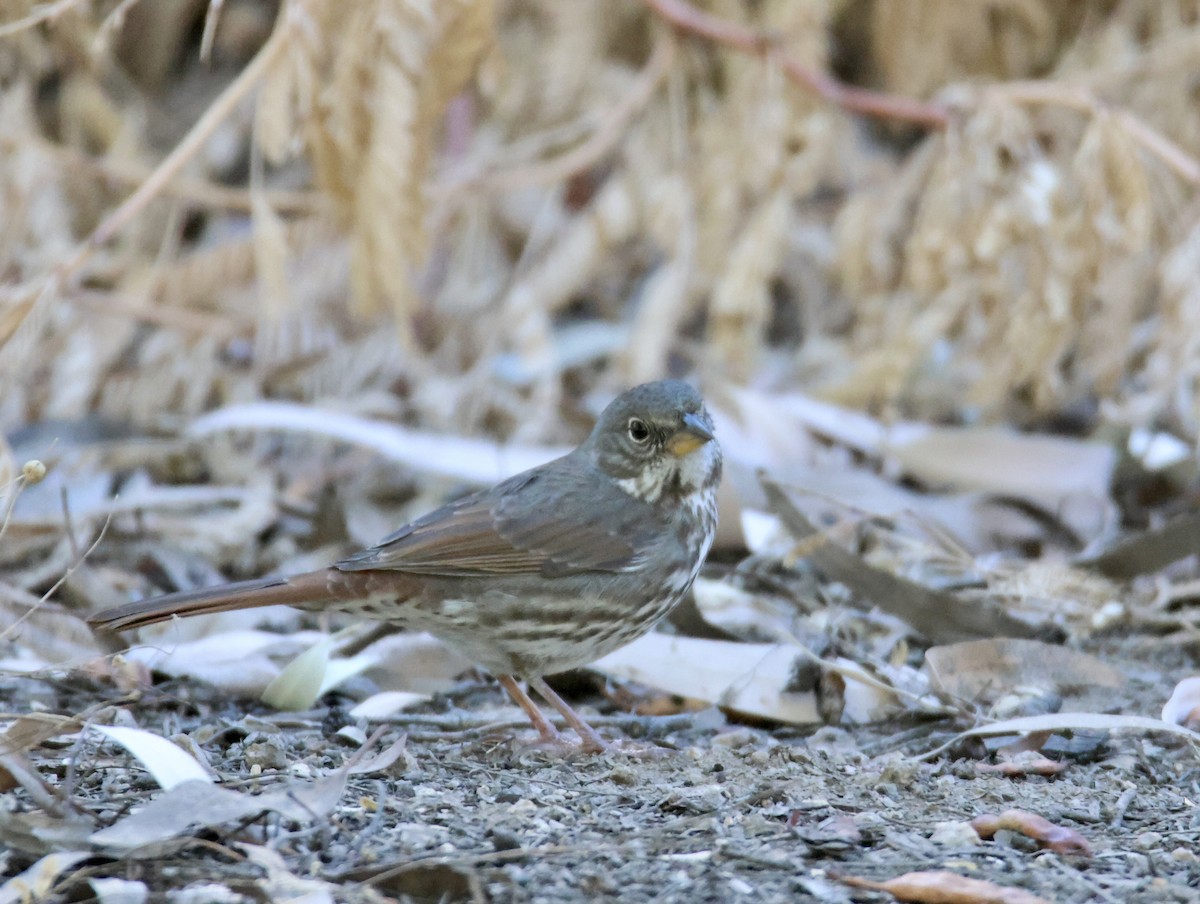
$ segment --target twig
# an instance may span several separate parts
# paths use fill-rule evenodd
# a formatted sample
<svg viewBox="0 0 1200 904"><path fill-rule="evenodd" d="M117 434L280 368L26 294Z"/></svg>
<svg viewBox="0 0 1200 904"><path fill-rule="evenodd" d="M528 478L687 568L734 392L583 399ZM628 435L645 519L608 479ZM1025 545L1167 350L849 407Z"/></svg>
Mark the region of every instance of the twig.
<svg viewBox="0 0 1200 904"><path fill-rule="evenodd" d="M1152 128L1142 120L1127 110L1120 110L1114 114L1119 122L1126 130L1130 137L1148 152L1157 157L1179 177L1195 185L1200 184L1200 161L1166 136Z"/></svg>
<svg viewBox="0 0 1200 904"><path fill-rule="evenodd" d="M63 514L64 527L71 550L72 556L75 560L79 558L79 549L78 542L70 509L67 486L60 486L60 501Z"/></svg>
<svg viewBox="0 0 1200 904"><path fill-rule="evenodd" d="M250 329L250 322L236 313L228 315L207 313L189 308L154 306L130 300L126 293L81 289L72 294L72 303L84 307L100 316L133 319L143 323L164 327L176 331L200 335L216 342L227 341Z"/></svg>
<svg viewBox="0 0 1200 904"><path fill-rule="evenodd" d="M12 489L8 501L2 520L0 520L0 539L2 539L9 526L14 509L18 498L26 483L25 475L21 474L14 478L9 485Z"/></svg>
<svg viewBox="0 0 1200 904"><path fill-rule="evenodd" d="M439 729L439 733L426 735L409 732L409 739L420 741L437 738L444 739L450 734L466 736L529 726L528 719L498 720L487 715L475 715L462 712L452 715L409 713L400 713L378 719L390 725L412 725ZM594 726L622 728L627 731L631 728L640 729L648 736L693 727L695 720L694 712L659 716L647 716L631 714L594 715L588 717L588 722ZM546 717L558 727L564 727L562 720L557 715Z"/></svg>
<svg viewBox="0 0 1200 904"><path fill-rule="evenodd" d="M448 854L438 851L411 855L396 862L383 865L358 866L329 876L332 881L357 883L364 887L380 884L418 866L433 864L466 867L525 859L535 860L551 856L584 854L593 857L600 853L618 853L636 850L639 857L662 856L666 850L679 846L684 848L680 854L711 853L711 848L705 847L695 850L697 844L680 832L665 832L659 827L626 834L622 841L579 844L559 844L491 851L463 852L459 854ZM756 837L762 843L795 838L794 834L789 830L775 833L767 832ZM675 827L696 826L711 819L710 813L680 819ZM744 799L729 802L730 811L736 811L746 803ZM780 864L764 860L769 865L781 869ZM735 853L726 849L723 854Z"/></svg>
<svg viewBox="0 0 1200 904"><path fill-rule="evenodd" d="M224 0L210 0L206 13L200 48L200 59L204 62L210 62L219 18L224 5Z"/></svg>
<svg viewBox="0 0 1200 904"><path fill-rule="evenodd" d="M140 0L123 0L104 18L96 32L92 45L92 53L100 53L112 39L123 27L127 14Z"/></svg>
<svg viewBox="0 0 1200 904"><path fill-rule="evenodd" d="M204 178L181 176L164 185L161 196L175 198L195 206L244 212L250 212L252 203L248 189L214 183ZM56 158L60 165L67 167L84 167L102 178L131 186L140 185L153 171L149 166L133 161L95 157L78 149L39 139L37 143L39 149ZM271 190L265 193L272 206L281 212L298 215L312 215L320 213L326 205L323 197L314 190ZM0 149L11 150L17 147L17 139L0 137Z"/></svg>
<svg viewBox="0 0 1200 904"><path fill-rule="evenodd" d="M1137 791L1136 787L1130 787L1123 791L1113 809L1113 815L1110 821L1110 828L1116 831L1121 829L1127 810L1136 796Z"/></svg>
<svg viewBox="0 0 1200 904"><path fill-rule="evenodd" d="M15 630L36 612L78 569L103 540L112 518L111 511L106 518L96 538L89 546L52 586L40 597L37 603L29 608L0 634L0 640L2 640Z"/></svg>
<svg viewBox="0 0 1200 904"><path fill-rule="evenodd" d="M811 93L845 109L881 118L909 122L934 129L946 129L951 119L949 108L941 105L848 85L822 72L814 70L779 52L778 42L768 35L699 10L684 0L641 0L644 4L675 28L754 55L775 56L788 76ZM1180 178L1193 185L1200 185L1200 160L1127 109L1107 110L1138 145L1161 161ZM1045 82L1030 81L1004 84L994 89L1017 103L1040 103L1064 106L1097 115L1107 111L1105 105L1085 89Z"/></svg>
<svg viewBox="0 0 1200 904"><path fill-rule="evenodd" d="M945 129L950 121L950 113L946 106L848 85L822 72L818 72L779 52L777 40L768 35L699 10L684 0L642 0L654 13L680 31L691 33L754 55L775 57L788 77L811 93L845 109L881 118L908 122L934 129Z"/></svg>

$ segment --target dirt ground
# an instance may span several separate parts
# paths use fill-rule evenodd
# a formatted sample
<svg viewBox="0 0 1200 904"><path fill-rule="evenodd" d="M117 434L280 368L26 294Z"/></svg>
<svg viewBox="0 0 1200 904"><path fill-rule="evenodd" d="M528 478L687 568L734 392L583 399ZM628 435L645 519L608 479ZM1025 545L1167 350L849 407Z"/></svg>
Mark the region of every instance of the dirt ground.
<svg viewBox="0 0 1200 904"><path fill-rule="evenodd" d="M295 821L267 813L209 829L197 828L159 847L125 856L85 858L40 900L91 900L90 878L115 877L143 881L157 901L339 900L494 901L886 901L890 894L847 887L839 876L886 880L913 870L945 870L1029 891L1050 902L1200 902L1198 751L1169 738L1124 736L1062 738L1052 757L1069 765L1060 775L1011 778L977 771L979 751L964 745L927 761L921 758L962 728L937 721L807 731L741 724L715 710L646 718L616 712L589 680L561 684L609 737L628 739L603 756L539 749L497 685L481 676L388 723L377 745L386 747L406 735L402 756L382 772L348 776L330 812ZM283 715L193 681L168 681L128 696L76 675L0 680L0 695L16 710L86 714L102 722L141 726L201 753L226 787L252 793L288 788L299 797L312 780L335 773L374 728L348 718L346 698L331 693L312 712ZM112 824L163 792L125 751L87 732L31 751L31 765L79 810L89 832ZM983 842L964 824L978 815L1024 809L1080 833L1094 849L1091 857L1056 855L1021 834L1005 831ZM14 843L12 816L39 810L22 789L6 794L1 867L11 877L37 860L30 844ZM1131 685L1120 711L1151 713L1163 690L1151 680ZM1171 671L1160 655L1147 675Z"/></svg>

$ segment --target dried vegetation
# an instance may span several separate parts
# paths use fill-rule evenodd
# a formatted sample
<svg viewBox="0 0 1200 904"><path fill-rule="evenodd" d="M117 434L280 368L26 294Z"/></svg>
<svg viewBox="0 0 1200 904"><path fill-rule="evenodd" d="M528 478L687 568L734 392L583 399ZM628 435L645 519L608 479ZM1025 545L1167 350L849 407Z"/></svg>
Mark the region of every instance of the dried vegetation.
<svg viewBox="0 0 1200 904"><path fill-rule="evenodd" d="M1058 773L1116 729L1187 737L1200 719L1195 680L1181 683L1157 726L1151 722L1200 649L1193 450L1200 437L1200 113L1200 3L1195 0L708 0L172 0L12 0L0 4L0 452L0 646L5 670L94 683L89 690L0 685L60 716L4 720L0 787L19 802L0 813L1 866L37 867L57 836L85 860L113 833L173 845L200 823L151 837L120 818L152 788L100 780L118 760L85 724L141 720L230 779L251 766L240 745L278 744L282 775L322 776L312 811L379 828L371 807L333 809L352 771L335 770L337 743L364 747L368 720L410 719L379 773L457 783L491 821L514 816L488 787L428 759L471 748L497 720L473 683L429 704L466 666L425 638L366 638L357 627L272 613L273 633L254 615L171 627L125 658L108 659L81 620L87 611L165 589L320 565L458 491L542 461L581 438L602 402L628 384L672 374L695 379L711 401L729 468L715 559L675 626L603 661L609 725L701 751L692 760L750 781L780 746L806 770L865 762L859 795L896 781L886 737L806 741L791 725L921 719L908 751L948 737L997 783ZM760 799L674 790L649 824L584 820L558 854L586 859L587 831L666 839L678 826L666 815L760 808L742 884L799 837L809 859L855 851L869 869L875 824L838 813L803 834L809 787L787 789L778 757ZM222 689L302 710L338 682L352 709L279 722L232 720ZM297 883L322 845L296 842L281 860L268 825L242 849L265 875ZM472 859L462 895L504 897L508 882L551 888L562 876L527 878L498 844L482 887ZM140 698L152 671L217 685L180 724L167 697ZM623 801L627 785L696 785L700 765L653 766L638 780L608 763L602 793ZM492 841L453 829L383 845L406 863ZM1159 738L1145 769L1162 785L1195 771L1179 741ZM1160 838L1154 874L1195 889L1200 869ZM1095 866L1090 879L1122 900L1140 900L1139 876ZM1126 799L1095 818L1115 828L1099 847L1121 851ZM932 784L949 759L938 747L929 766L905 760L908 779ZM999 823L1051 837L1059 829L1012 810ZM848 895L822 876L769 889ZM965 826L970 792L938 811ZM393 812L429 828L390 784ZM1044 874L1020 884L1072 900ZM1072 749L1049 743L1057 728L1087 736ZM64 777L44 744L71 745ZM649 895L662 887L651 868L633 881ZM604 882L632 862L624 844ZM522 761L495 770L519 785ZM156 753L128 748L153 774ZM276 813L303 822L282 794ZM316 730L340 713L342 732Z"/></svg>
<svg viewBox="0 0 1200 904"><path fill-rule="evenodd" d="M563 4L374 0L353 5L313 2L173 5L62 3L12 12L4 41L4 309L5 423L93 414L154 427L222 402L266 395L347 397L405 380L418 386L399 398L420 421L464 431L523 428L524 439L558 439L554 406L568 377L584 369L608 389L680 367L735 384L800 385L833 399L921 416L1046 419L1102 402L1113 423L1169 422L1191 440L1197 431L1190 274L1200 125L1190 89L1197 31L1192 3L999 4L830 2L714 3L711 13L762 39L759 50L680 33L663 22L675 3ZM823 73L836 61L848 77L930 104L894 118L933 119L942 129L886 124L834 103L795 75ZM229 344L237 343L250 365L230 374ZM589 342L564 326L605 325ZM134 207L113 208L134 187Z"/></svg>

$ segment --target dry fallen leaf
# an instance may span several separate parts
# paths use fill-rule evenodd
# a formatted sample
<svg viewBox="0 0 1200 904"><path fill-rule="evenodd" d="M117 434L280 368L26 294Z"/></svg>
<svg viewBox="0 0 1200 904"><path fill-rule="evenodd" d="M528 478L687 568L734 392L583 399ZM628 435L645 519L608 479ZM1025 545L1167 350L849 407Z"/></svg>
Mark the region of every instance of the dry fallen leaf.
<svg viewBox="0 0 1200 904"><path fill-rule="evenodd" d="M1162 719L1166 722L1180 725L1193 730L1200 730L1200 677L1191 677L1182 680L1177 684L1162 711Z"/></svg>
<svg viewBox="0 0 1200 904"><path fill-rule="evenodd" d="M167 739L146 730L115 726L93 725L89 727L122 746L141 762L159 786L167 791L189 781L211 783L215 780L198 761Z"/></svg>
<svg viewBox="0 0 1200 904"><path fill-rule="evenodd" d="M409 707L430 700L430 695L421 693L402 691L382 691L366 698L354 706L348 713L355 719L382 720L402 712Z"/></svg>
<svg viewBox="0 0 1200 904"><path fill-rule="evenodd" d="M974 818L971 823L982 839L991 839L1000 829L1018 832L1036 840L1042 847L1060 854L1087 857L1092 855L1091 847L1087 840L1075 830L1053 824L1040 815L1017 809L1009 809L997 815L985 814Z"/></svg>
<svg viewBox="0 0 1200 904"><path fill-rule="evenodd" d="M1023 434L1000 428L958 428L938 427L890 444L888 450L912 476L935 486L949 485L958 488L1026 498L1042 504L1056 500L1048 506L1053 510L1073 500L1088 499L1104 504L1109 500L1112 475L1117 459L1117 452L1108 444L1051 436Z"/></svg>
<svg viewBox="0 0 1200 904"><path fill-rule="evenodd" d="M975 763L975 771L980 774L991 773L1003 775L1007 777L1023 777L1029 775L1050 776L1062 773L1068 768L1068 763L1050 760L1035 750L1022 750L1012 755L1001 757L997 763Z"/></svg>
<svg viewBox="0 0 1200 904"><path fill-rule="evenodd" d="M1162 525L1120 537L1106 549L1081 561L1080 566L1091 568L1108 577L1116 579L1131 579L1140 575L1157 572L1174 562L1200 551L1200 514L1187 512L1179 515Z"/></svg>
<svg viewBox="0 0 1200 904"><path fill-rule="evenodd" d="M918 904L1053 904L1047 900L1022 889L1003 886L987 881L965 877L944 871L913 872L882 882L852 877L842 877L843 882L854 887L883 891L891 894L902 901Z"/></svg>
<svg viewBox="0 0 1200 904"><path fill-rule="evenodd" d="M282 711L299 711L309 709L321 695L330 665L330 654L339 639L336 635L323 638L296 657L275 677L261 694L262 701Z"/></svg>
<svg viewBox="0 0 1200 904"><path fill-rule="evenodd" d="M93 833L89 840L102 848L123 856L136 856L139 849L145 849L148 856L157 856L154 846L179 837L196 828L232 823L257 813L274 811L289 819L304 823L327 814L342 796L346 775L339 771L310 784L253 795L213 785L207 781L193 780L177 785L111 826Z"/></svg>
<svg viewBox="0 0 1200 904"><path fill-rule="evenodd" d="M25 902L42 901L51 899L54 886L62 875L70 870L77 864L93 856L91 852L71 851L50 853L40 859L19 874L10 878L0 886L0 904L25 904Z"/></svg>
<svg viewBox="0 0 1200 904"><path fill-rule="evenodd" d="M318 877L297 875L288 869L285 859L278 851L264 846L240 843L236 848L246 855L247 861L258 867L266 874L255 882L266 900L302 902L306 904L332 904L339 899L337 886Z"/></svg>
<svg viewBox="0 0 1200 904"><path fill-rule="evenodd" d="M154 644L133 647L124 654L126 658L143 664L149 669L175 677L184 676L204 681L229 692L249 696L257 696L282 671L274 657L293 656L323 638L319 632L305 631L284 635L258 630L224 630L195 640L172 643L170 630ZM167 627L172 630L176 625L171 623Z"/></svg>
<svg viewBox="0 0 1200 904"><path fill-rule="evenodd" d="M88 882L96 896L98 904L143 904L149 897L149 889L144 882L111 877L112 878L90 878Z"/></svg>
<svg viewBox="0 0 1200 904"><path fill-rule="evenodd" d="M0 754L22 753L54 737L79 731L82 726L81 719L50 713L40 713L34 712L22 715L8 723L0 734Z"/></svg>
<svg viewBox="0 0 1200 904"><path fill-rule="evenodd" d="M621 679L641 683L678 695L702 700L737 711L794 724L819 724L821 719L814 690L798 691L788 690L794 679L796 662L809 659L803 648L786 644L750 644L674 636L653 632L593 663L592 668Z"/></svg>
<svg viewBox="0 0 1200 904"><path fill-rule="evenodd" d="M1025 733L1082 731L1086 732L1127 731L1146 733L1165 732L1194 742L1200 742L1200 733L1166 721L1133 715L1116 715L1097 713L1060 712L1052 714L1005 719L979 726L960 733L948 742L923 755L923 759L931 758L956 745L966 738L996 736Z"/></svg>
<svg viewBox="0 0 1200 904"><path fill-rule="evenodd" d="M1063 694L1086 688L1120 688L1126 679L1120 672L1093 656L1074 650L1029 639L995 638L931 647L925 653L925 667L934 689L956 698L976 703L993 702L1014 688L1031 687Z"/></svg>
<svg viewBox="0 0 1200 904"><path fill-rule="evenodd" d="M952 593L925 586L902 576L872 566L823 535L792 502L785 487L764 475L761 482L771 504L796 539L806 544L804 555L829 577L844 584L857 594L885 611L898 617L934 641L945 642L995 635L1025 637L1038 633L1041 627L1021 621L999 606L987 601L969 603Z"/></svg>
<svg viewBox="0 0 1200 904"><path fill-rule="evenodd" d="M492 440L414 430L391 423L295 403L264 401L219 409L196 420L189 426L189 435L200 438L227 431L284 431L305 433L350 443L372 450L388 459L423 472L489 485L519 472L545 463L570 451L569 447L542 447L498 443Z"/></svg>
<svg viewBox="0 0 1200 904"><path fill-rule="evenodd" d="M178 838L198 827L216 826L241 820L253 814L269 811L277 813L287 819L306 824L324 817L336 807L345 789L347 778L356 771L373 771L386 769L405 754L406 737L402 737L365 764L364 756L381 735L377 731L363 747L338 768L309 783L288 782L278 789L255 795L236 791L196 779L184 781L163 792L147 804L109 827L92 833L89 841L118 855L132 857L157 855L160 845Z"/></svg>

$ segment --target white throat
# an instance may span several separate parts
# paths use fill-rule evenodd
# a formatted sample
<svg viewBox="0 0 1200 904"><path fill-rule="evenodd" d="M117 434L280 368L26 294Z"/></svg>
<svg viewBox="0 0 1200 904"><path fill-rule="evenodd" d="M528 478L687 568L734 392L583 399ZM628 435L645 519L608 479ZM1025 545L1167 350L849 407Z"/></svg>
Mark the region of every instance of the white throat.
<svg viewBox="0 0 1200 904"><path fill-rule="evenodd" d="M715 443L710 442L679 458L666 454L652 461L635 476L616 481L623 491L646 502L655 503L660 499L666 487L673 485L677 477L680 490L686 496L699 492L703 487L718 464L719 450Z"/></svg>

